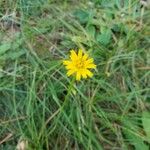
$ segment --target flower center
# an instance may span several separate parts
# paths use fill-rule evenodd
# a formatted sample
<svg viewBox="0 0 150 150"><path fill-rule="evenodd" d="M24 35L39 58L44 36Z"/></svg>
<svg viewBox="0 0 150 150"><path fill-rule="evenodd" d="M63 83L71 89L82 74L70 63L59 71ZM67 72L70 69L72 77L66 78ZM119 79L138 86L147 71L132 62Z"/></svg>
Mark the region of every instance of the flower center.
<svg viewBox="0 0 150 150"><path fill-rule="evenodd" d="M76 62L76 66L79 70L80 69L84 68L84 62L81 58L80 60Z"/></svg>

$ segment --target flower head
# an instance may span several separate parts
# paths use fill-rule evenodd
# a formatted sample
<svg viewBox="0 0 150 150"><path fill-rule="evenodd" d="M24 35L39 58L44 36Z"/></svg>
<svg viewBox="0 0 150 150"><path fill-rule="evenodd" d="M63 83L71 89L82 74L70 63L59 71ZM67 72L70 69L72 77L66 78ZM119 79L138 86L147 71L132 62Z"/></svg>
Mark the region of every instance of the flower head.
<svg viewBox="0 0 150 150"><path fill-rule="evenodd" d="M72 50L70 51L71 55L70 53L70 60L64 60L63 63L68 71L67 74L68 76L73 75L77 76L76 77L76 80L80 80L82 76L84 78L85 78L94 76L93 75L93 73L88 69L93 69L91 68L95 69L96 68L96 64L95 66L93 58L89 58L88 54L84 54L82 50L80 48L77 54L74 50Z"/></svg>

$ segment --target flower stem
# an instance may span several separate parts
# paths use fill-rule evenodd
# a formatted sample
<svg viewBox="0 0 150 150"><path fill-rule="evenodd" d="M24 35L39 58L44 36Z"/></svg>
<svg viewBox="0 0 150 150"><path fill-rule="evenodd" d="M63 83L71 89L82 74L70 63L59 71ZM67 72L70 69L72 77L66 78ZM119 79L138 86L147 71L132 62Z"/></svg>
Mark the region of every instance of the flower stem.
<svg viewBox="0 0 150 150"><path fill-rule="evenodd" d="M68 90L66 95L65 98L64 102L61 108L61 110L64 108L67 103L69 97L74 87L75 79L76 78L73 78L70 83L68 87Z"/></svg>

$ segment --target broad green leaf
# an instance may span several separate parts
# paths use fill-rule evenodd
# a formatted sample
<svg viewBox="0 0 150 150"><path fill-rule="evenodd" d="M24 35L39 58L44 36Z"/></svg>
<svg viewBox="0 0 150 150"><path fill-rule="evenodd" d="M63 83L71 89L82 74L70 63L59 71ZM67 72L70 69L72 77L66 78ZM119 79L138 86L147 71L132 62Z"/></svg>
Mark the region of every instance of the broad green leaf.
<svg viewBox="0 0 150 150"><path fill-rule="evenodd" d="M102 0L101 5L101 6L109 8L107 7L114 7L115 1L116 0L110 0L112 1L108 0Z"/></svg>
<svg viewBox="0 0 150 150"><path fill-rule="evenodd" d="M141 140L141 138L137 136L130 132L127 132L125 133L128 140L133 146L134 144L135 150L149 150L149 147L145 144L143 140Z"/></svg>
<svg viewBox="0 0 150 150"><path fill-rule="evenodd" d="M110 42L112 34L111 36L111 31L112 30L108 29L106 31L101 33L97 35L97 41L102 44L104 45L108 45Z"/></svg>
<svg viewBox="0 0 150 150"><path fill-rule="evenodd" d="M0 60L3 61L9 59L14 60L18 58L24 54L25 54L25 52L22 48L22 50L14 51L10 51L6 54L4 54L4 55L0 57Z"/></svg>
<svg viewBox="0 0 150 150"><path fill-rule="evenodd" d="M1 46L0 44L0 55L2 55L3 54L11 48L11 43L7 42L4 43L3 42Z"/></svg>
<svg viewBox="0 0 150 150"><path fill-rule="evenodd" d="M112 28L113 31L116 32L120 32L121 30L121 25L119 24L114 24Z"/></svg>
<svg viewBox="0 0 150 150"><path fill-rule="evenodd" d="M22 50L12 53L9 57L10 57L10 59L14 60L18 58L24 54L25 54L25 52L22 48Z"/></svg>
<svg viewBox="0 0 150 150"><path fill-rule="evenodd" d="M20 47L23 42L23 39L19 37L17 37L15 41L12 42L12 49L16 50L17 49L19 48L19 45Z"/></svg>
<svg viewBox="0 0 150 150"><path fill-rule="evenodd" d="M150 112L146 111L143 111L142 115L142 119L143 127L148 139L149 142L150 140Z"/></svg>
<svg viewBox="0 0 150 150"><path fill-rule="evenodd" d="M81 24L87 23L89 20L89 16L90 16L88 12L83 10L78 10L74 13L74 17L75 15L79 20Z"/></svg>
<svg viewBox="0 0 150 150"><path fill-rule="evenodd" d="M95 31L96 33L95 28L93 25L89 25L89 27L88 25L86 29L88 34L93 38L95 37Z"/></svg>
<svg viewBox="0 0 150 150"><path fill-rule="evenodd" d="M135 150L149 150L148 144L147 146L142 139L142 137L140 137L139 132L140 129L137 124L136 120L132 120L128 118L125 118L123 122L125 127L127 128L123 129L123 132L128 142L135 147Z"/></svg>

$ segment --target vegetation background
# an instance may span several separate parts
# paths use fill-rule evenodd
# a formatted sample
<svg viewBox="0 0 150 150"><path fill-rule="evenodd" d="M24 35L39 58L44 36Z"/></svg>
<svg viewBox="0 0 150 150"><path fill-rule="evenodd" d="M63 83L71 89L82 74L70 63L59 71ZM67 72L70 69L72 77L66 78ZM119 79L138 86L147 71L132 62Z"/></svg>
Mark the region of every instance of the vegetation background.
<svg viewBox="0 0 150 150"><path fill-rule="evenodd" d="M150 150L150 63L150 12L145 1L143 6L140 0L0 0L0 150L12 150L16 149L21 150L21 145L24 149L35 150L135 150ZM76 49L81 48L88 52L94 58L97 68L93 78L71 84L72 79L67 77L65 68L62 64L62 60L68 57L70 49Z"/></svg>

